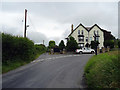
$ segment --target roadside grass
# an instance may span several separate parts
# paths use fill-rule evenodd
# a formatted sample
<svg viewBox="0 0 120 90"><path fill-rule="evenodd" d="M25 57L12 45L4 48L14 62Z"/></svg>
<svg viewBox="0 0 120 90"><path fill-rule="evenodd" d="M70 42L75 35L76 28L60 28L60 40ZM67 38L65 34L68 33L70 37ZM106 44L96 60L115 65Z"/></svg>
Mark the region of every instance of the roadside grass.
<svg viewBox="0 0 120 90"><path fill-rule="evenodd" d="M2 65L2 73L5 73L11 70L16 69L16 68L21 66L25 64L27 64L27 63L21 60L17 60L13 61L9 61L5 64Z"/></svg>
<svg viewBox="0 0 120 90"><path fill-rule="evenodd" d="M120 51L116 50L118 51L112 51L105 53L100 54L96 56L95 54L92 58L91 56L91 58L87 63L84 70L85 71L85 75L87 83L89 88L120 88L120 59L118 58L120 58L119 54L120 56Z"/></svg>
<svg viewBox="0 0 120 90"><path fill-rule="evenodd" d="M26 61L17 59L15 60L8 61L4 64L3 62L2 66L2 73L6 73L7 72L15 69L26 64L27 64L36 59L42 54L46 52L42 52L38 54L37 54L34 59L28 60ZM0 74L1 74L1 73L0 72Z"/></svg>
<svg viewBox="0 0 120 90"><path fill-rule="evenodd" d="M2 63L2 67L0 67L2 71L1 73L0 71L0 75L2 73L6 73L7 72L15 69L26 64L27 64L36 59L42 54L46 52L44 51L43 51L39 53L34 56L34 60L33 58L26 61L27 60L21 60L18 58L17 57L15 61L15 59L10 61L5 62L7 63Z"/></svg>

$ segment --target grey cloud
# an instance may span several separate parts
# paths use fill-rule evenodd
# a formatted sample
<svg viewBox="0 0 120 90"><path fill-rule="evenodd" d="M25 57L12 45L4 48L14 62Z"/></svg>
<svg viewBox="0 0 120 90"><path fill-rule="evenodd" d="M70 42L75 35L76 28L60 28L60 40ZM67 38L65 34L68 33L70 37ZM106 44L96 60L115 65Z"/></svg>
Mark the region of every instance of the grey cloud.
<svg viewBox="0 0 120 90"><path fill-rule="evenodd" d="M34 41L34 43L38 43L43 44L43 39L45 41L45 45L47 45L48 41L48 38L43 34L39 32L28 32L27 35L28 38Z"/></svg>
<svg viewBox="0 0 120 90"><path fill-rule="evenodd" d="M19 27L14 27L4 26L3 24L2 28L2 32L12 34L10 35L14 35L23 36L23 30L18 28Z"/></svg>
<svg viewBox="0 0 120 90"><path fill-rule="evenodd" d="M69 26L67 26L63 29L64 31L63 35L60 37L55 37L53 34L53 37L49 38L43 34L34 30L28 31L28 37L33 40L34 40L35 43L42 43L42 42L44 39L47 46L49 41L50 40L52 39L55 40L57 44L59 43L61 39L63 39L68 36L71 30L71 24L74 24L74 28L80 23L81 23L85 26L91 26L95 24L95 23L99 25L101 28L106 29L111 31L113 35L115 35L117 38L117 26L118 28L117 21L118 20L117 13L117 3L111 2L106 3L102 2L97 3L91 2L89 3L75 2L76 3L72 2L67 3L65 2L59 2L57 3L53 2L49 3L39 2L24 2L14 3L16 2L11 3L7 2L2 4L3 6L3 11L11 13L12 12L19 13L23 13L24 15L24 12L23 12L25 8L28 9L28 14L32 14L36 15L36 20L34 16L33 18L31 19L35 21L34 26L41 26L37 28L40 29L44 29L44 28L47 22L48 25L48 20L50 23L50 20L57 21L55 22L59 25L67 24ZM11 29L11 27L8 27L10 31L7 32L17 34L20 33L21 36L22 31L18 28ZM57 26L54 26L53 31L55 30L59 30ZM46 21L42 21L41 17L47 18ZM18 29L19 31L20 32L14 30ZM32 26L33 25L30 25L30 29ZM60 33L55 33L58 34Z"/></svg>
<svg viewBox="0 0 120 90"><path fill-rule="evenodd" d="M47 40L51 41L49 40L54 40L57 46L62 38L58 37L51 37ZM49 43L49 42L48 41L48 43Z"/></svg>

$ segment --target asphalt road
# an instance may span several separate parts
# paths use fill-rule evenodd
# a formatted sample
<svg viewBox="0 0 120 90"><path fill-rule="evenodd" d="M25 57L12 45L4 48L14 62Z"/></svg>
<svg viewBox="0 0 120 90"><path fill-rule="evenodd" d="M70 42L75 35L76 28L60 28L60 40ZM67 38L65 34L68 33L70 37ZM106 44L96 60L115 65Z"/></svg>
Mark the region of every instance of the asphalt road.
<svg viewBox="0 0 120 90"><path fill-rule="evenodd" d="M2 87L5 88L85 88L86 86L84 82L83 74L84 68L84 67L86 63L92 55L93 54L86 54L82 55L76 54L58 55L53 55L43 54L37 59L29 64L28 64L17 69L9 72L5 74L3 74L2 79Z"/></svg>

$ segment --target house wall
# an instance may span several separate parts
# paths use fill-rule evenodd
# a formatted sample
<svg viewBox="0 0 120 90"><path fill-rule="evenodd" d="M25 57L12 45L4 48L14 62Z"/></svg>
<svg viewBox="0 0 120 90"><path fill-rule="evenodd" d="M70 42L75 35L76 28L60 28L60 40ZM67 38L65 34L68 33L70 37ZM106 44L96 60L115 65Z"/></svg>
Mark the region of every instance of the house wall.
<svg viewBox="0 0 120 90"><path fill-rule="evenodd" d="M104 37L103 33L104 35L103 31L102 31L96 26L95 26L90 30L89 35L89 43L91 44L90 38L91 36L93 41L94 39L93 35L94 37L94 30L97 34L97 30L99 35L100 36L99 39L99 44L100 42L99 47L100 49L105 46L103 45L104 41Z"/></svg>
<svg viewBox="0 0 120 90"><path fill-rule="evenodd" d="M71 36L74 37L78 44L80 43L84 43L84 48L87 42L86 41L86 37L88 37L88 43L91 44L91 41L94 41L94 37L92 36L94 36L94 32L95 30L97 34L97 30L99 33L99 37L100 35L99 40L99 44L100 42L99 47L100 49L105 46L103 44L104 40L104 36L103 33L104 35L103 31L102 31L96 26L95 26L88 32L84 27L80 25L74 32L73 30L73 34L72 32ZM79 33L78 35L78 30L80 30L80 35L83 29L84 41L79 41L78 38ZM90 38L91 36L92 38Z"/></svg>
<svg viewBox="0 0 120 90"><path fill-rule="evenodd" d="M83 26L79 26L71 35L73 37L74 37L78 44L79 43L84 43L85 46L87 42L86 41L86 37L88 37L88 32ZM79 41L78 38L79 33L78 35L78 30L80 30L80 34L81 34L83 29L84 41Z"/></svg>

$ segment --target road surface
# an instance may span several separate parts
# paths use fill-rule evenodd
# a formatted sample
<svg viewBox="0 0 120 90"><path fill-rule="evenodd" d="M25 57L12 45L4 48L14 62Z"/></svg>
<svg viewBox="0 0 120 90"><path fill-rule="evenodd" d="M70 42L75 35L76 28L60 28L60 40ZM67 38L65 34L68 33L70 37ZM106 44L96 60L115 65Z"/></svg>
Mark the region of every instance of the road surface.
<svg viewBox="0 0 120 90"><path fill-rule="evenodd" d="M39 58L32 62L15 70L9 72L5 74L3 74L2 79L2 84L3 88L84 88L87 86L84 84L83 75L84 67L86 63L92 55L93 54L82 54L84 55L76 54L58 55L54 55L44 54L39 57Z"/></svg>

